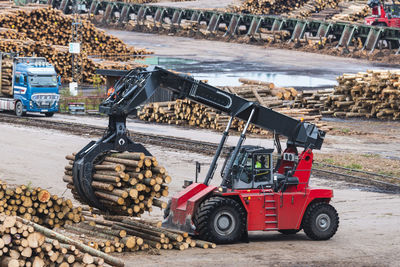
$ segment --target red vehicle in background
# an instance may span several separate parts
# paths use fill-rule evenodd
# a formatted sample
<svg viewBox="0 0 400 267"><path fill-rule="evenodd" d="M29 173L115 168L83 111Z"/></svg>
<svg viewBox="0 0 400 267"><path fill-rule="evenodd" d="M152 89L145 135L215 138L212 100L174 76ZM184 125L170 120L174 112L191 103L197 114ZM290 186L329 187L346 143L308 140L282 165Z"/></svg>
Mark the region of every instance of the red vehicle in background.
<svg viewBox="0 0 400 267"><path fill-rule="evenodd" d="M368 25L380 26L395 27L400 27L400 4L395 4L393 1L392 4L387 4L378 0L369 0L368 5L372 10L372 16L365 18L365 24Z"/></svg>

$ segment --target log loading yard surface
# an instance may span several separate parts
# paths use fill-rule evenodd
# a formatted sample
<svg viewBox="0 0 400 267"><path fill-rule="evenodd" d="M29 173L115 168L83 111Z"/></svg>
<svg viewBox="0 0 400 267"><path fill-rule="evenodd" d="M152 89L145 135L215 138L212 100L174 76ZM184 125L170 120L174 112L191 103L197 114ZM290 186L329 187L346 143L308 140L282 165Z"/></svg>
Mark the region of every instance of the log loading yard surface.
<svg viewBox="0 0 400 267"><path fill-rule="evenodd" d="M212 264L217 264L223 266L237 266L245 264L259 264L293 266L306 266L310 265L325 266L341 266L345 265L354 266L398 266L398 260L396 254L400 247L400 237L396 234L399 230L400 212L398 208L400 204L400 198L398 194L377 193L358 185L332 180L321 179L315 176L311 180L312 186L329 187L335 189L335 196L332 202L338 210L341 219L338 233L331 240L323 242L311 241L301 232L294 236L286 236L276 233L269 233L257 232L250 235L250 243L218 246L217 249L204 251L200 249L187 250L178 253L174 251L160 252L161 255L152 255L145 252L125 254L126 266L138 265L143 266L161 265L166 266L180 266L187 265L202 266ZM3 163L0 167L0 175L9 183L27 184L31 182L36 186L40 186L60 195L65 191L65 186L61 179L65 162L65 155L77 150L84 146L90 139L83 136L76 136L53 130L43 131L42 129L11 125L2 123L0 127L1 138L8 141L3 143L0 159ZM173 180L170 187L171 196L179 191L184 180L194 178L194 161L211 162L211 157L186 151L167 149L157 146L145 145L169 171ZM161 212L157 208L149 217L161 219ZM214 184L218 183L219 179L215 177ZM64 196L71 197L67 191Z"/></svg>
<svg viewBox="0 0 400 267"><path fill-rule="evenodd" d="M381 183L375 186L350 183L328 173L314 172L310 186L334 189L333 204L341 217L338 233L329 241L310 241L302 231L292 237L273 232L255 232L250 234L250 243L222 245L213 250L194 249L182 251L165 251L128 253L122 256L128 266L245 266L267 265L275 266L400 266L397 254L400 249L400 194L387 193ZM0 113L0 137L2 141L0 157L0 178L9 183L30 184L42 187L53 193L72 198L62 179L66 155L79 150L91 140L99 137L107 123L105 118L58 115L51 119L34 116L20 119ZM347 72L355 72L373 68L387 68L387 66L374 66L365 61L274 49L244 45L139 33L129 33L118 31L109 31L131 44L145 46L159 55L197 59L202 62L219 61L229 62L226 66L251 62L262 71L268 67L272 70L290 70L318 76L327 73L334 76ZM387 176L400 176L400 125L396 122L351 120L330 122L335 128L327 137L322 150L316 153L316 160L323 163L356 169L361 166L363 170ZM193 179L195 162L210 163L212 158L207 151L215 150L215 144L220 140L220 133L144 123L128 119L128 127L133 138L142 143L168 170L173 180L170 186L170 196L180 191L184 180ZM273 145L270 139L248 138L247 143L269 147ZM161 219L162 212L155 208L151 215L145 216L154 219ZM165 147L165 143L172 141L171 136L176 138L175 146ZM232 136L227 145L235 145L238 136ZM181 142L179 138L189 137L193 142ZM211 142L202 146L195 142L203 140ZM212 183L219 184L220 180L217 174ZM207 173L203 167L200 179ZM214 1L203 1L211 5ZM393 192L396 188L386 188ZM363 175L354 172L350 175ZM153 135L166 136L157 138ZM244 47L247 53L242 53ZM222 161L217 165L222 166Z"/></svg>

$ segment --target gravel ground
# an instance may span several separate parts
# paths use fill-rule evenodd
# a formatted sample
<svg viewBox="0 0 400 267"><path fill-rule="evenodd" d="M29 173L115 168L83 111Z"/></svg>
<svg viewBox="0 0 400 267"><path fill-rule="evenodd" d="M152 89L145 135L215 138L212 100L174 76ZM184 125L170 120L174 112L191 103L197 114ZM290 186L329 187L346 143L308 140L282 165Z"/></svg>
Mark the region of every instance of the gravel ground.
<svg viewBox="0 0 400 267"><path fill-rule="evenodd" d="M181 252L175 251L163 251L158 255L152 255L146 252L122 255L128 266L182 266L186 265L199 266L214 265L225 266L260 265L306 266L399 266L397 254L400 248L400 235L396 234L400 229L400 196L363 190L360 186L350 185L343 182L331 181L313 177L311 185L332 188L336 191L332 203L338 210L340 217L340 226L338 232L331 240L318 242L309 240L302 231L294 236L286 236L276 233L255 232L250 235L250 243L219 246L213 250L192 249ZM62 194L65 190L65 185L62 181L63 168L66 163L64 156L81 148L90 140L85 137L71 136L59 132L12 126L2 124L0 128L0 133L2 153L0 155L0 178L10 183L26 184L30 182L34 185L49 189L52 193ZM196 160L203 162L210 162L210 157L199 155L193 153L167 150L153 146L146 147L154 154L162 165L166 167L173 179L171 186L171 194L179 192L184 179L191 179L194 175L194 164ZM157 209L150 216L154 218L161 218L161 211ZM218 177L213 181L218 184ZM64 196L70 196L67 191Z"/></svg>

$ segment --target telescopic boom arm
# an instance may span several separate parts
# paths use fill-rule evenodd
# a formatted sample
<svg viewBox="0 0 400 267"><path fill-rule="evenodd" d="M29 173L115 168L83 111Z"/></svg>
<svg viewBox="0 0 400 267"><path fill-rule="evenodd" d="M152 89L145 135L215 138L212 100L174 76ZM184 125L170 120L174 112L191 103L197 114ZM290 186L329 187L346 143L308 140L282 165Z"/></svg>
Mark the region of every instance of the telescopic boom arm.
<svg viewBox="0 0 400 267"><path fill-rule="evenodd" d="M236 118L252 123L258 127L272 131L276 134L282 135L288 138L288 145L312 149L320 149L326 133L318 129L315 125L297 120L263 106L199 81L188 75L175 73L158 67L150 67L145 69L136 69L129 72L114 85L114 92L100 104L99 111L109 116L109 125L105 134L99 141L90 143L76 155L73 170L74 186L79 195L92 206L103 209L102 205L97 199L91 186L94 160L102 154L111 151L136 151L151 155L142 145L132 142L127 135L126 124L126 118L140 105L150 98L158 88L172 91L179 100L186 98L208 106ZM223 137L223 141L218 149L206 180L207 184L215 169L215 164L227 136L227 130Z"/></svg>

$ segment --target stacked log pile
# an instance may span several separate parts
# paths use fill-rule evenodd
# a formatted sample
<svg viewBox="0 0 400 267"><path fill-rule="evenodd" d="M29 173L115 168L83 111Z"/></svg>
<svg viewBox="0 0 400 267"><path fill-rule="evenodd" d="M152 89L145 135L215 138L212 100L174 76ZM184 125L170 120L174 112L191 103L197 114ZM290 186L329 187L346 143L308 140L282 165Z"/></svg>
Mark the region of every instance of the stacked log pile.
<svg viewBox="0 0 400 267"><path fill-rule="evenodd" d="M50 62L54 64L57 72L67 82L71 80L71 56L68 52L68 43L70 42L72 22L72 16L64 15L61 11L50 8L46 8L35 6L27 6L16 9L3 9L0 13L0 36L3 37L0 43L0 50L4 52L16 52L23 56L29 56L34 55L46 57ZM92 82L91 78L97 66L88 56L93 55L107 57L117 60L131 59L133 55L142 55L150 53L143 49L137 49L128 46L116 37L106 34L104 31L97 29L90 21L82 20L82 34L80 60L82 68L82 75L83 81Z"/></svg>
<svg viewBox="0 0 400 267"><path fill-rule="evenodd" d="M161 227L161 222L156 222L135 218L120 216L97 216L92 214L85 217L85 222L75 226L67 226L68 234L73 233L86 239L85 243L92 247L107 253L118 252L126 252L151 249L159 250L164 249L168 250L172 249L183 250L193 247L208 248L216 248L215 244L200 240L195 240L185 232L167 229Z"/></svg>
<svg viewBox="0 0 400 267"><path fill-rule="evenodd" d="M367 6L365 1L350 1L342 4L341 10L343 10L338 14L336 14L329 20L337 22L343 21L346 22L353 22L364 23L364 18L371 14L371 9Z"/></svg>
<svg viewBox="0 0 400 267"><path fill-rule="evenodd" d="M5 57L2 59L1 66L1 80L0 91L0 95L2 94L10 96L13 95L12 82L12 60L9 58Z"/></svg>
<svg viewBox="0 0 400 267"><path fill-rule="evenodd" d="M400 71L395 71L372 70L365 72L360 72L356 74L344 74L337 78L339 85L335 87L334 91L330 90L319 90L314 92L306 91L299 95L295 102L294 107L299 108L308 108L314 112L318 112L322 115L329 115L337 117L343 117L350 118L355 117L374 118L390 120L396 120L400 119L400 107L399 103L400 97Z"/></svg>
<svg viewBox="0 0 400 267"><path fill-rule="evenodd" d="M146 211L152 211L152 207L155 206L162 208L166 208L167 204L159 199L162 197L167 197L169 193L167 184L171 182L171 178L167 173L165 169L159 165L155 157L147 157L142 153L116 153L108 154L98 160L94 166L94 170L92 186L96 195L100 202L110 213L127 215L132 216L139 216ZM69 164L65 168L65 173L64 180L76 199L85 204L76 191L74 187L72 175L72 168L75 157L74 155L69 155L65 158L69 160Z"/></svg>
<svg viewBox="0 0 400 267"><path fill-rule="evenodd" d="M281 0L246 0L239 6L234 7L234 11L237 12L247 13L254 14L277 14L286 13L291 11L304 5L308 1L304 0L298 1L291 0L287 1Z"/></svg>
<svg viewBox="0 0 400 267"><path fill-rule="evenodd" d="M13 216L7 216L3 214L0 218L0 266L16 267L21 266L33 266L37 267L52 266L58 266L62 267L71 266L102 266L107 263L113 266L125 266L121 260L117 259L83 244L75 239L68 238L68 237L25 219Z"/></svg>
<svg viewBox="0 0 400 267"><path fill-rule="evenodd" d="M0 213L4 213L6 215L18 216L51 228L56 228L61 227L67 224L77 223L82 221L81 207L74 207L71 200L61 198L56 195L51 195L47 190L40 188L33 188L23 185L8 185L0 180Z"/></svg>
<svg viewBox="0 0 400 267"><path fill-rule="evenodd" d="M294 108L304 108L308 109L310 114L320 114L320 112L324 110L325 104L329 97L333 94L334 90L332 87L331 89L311 90L305 90L299 93L295 100L295 101L293 105Z"/></svg>
<svg viewBox="0 0 400 267"><path fill-rule="evenodd" d="M191 126L208 129L212 129L220 131L224 130L229 120L229 116L224 115L219 112L189 100L178 100L167 102L151 103L144 106L138 115L141 120L152 122L163 123L186 126ZM244 86L234 87L222 87L222 89L252 101L259 103L297 119L302 119L316 124L325 130L329 130L326 124L321 122L321 116L307 109L302 108L295 110L290 109L298 92L293 88L278 88L272 83L244 79L240 79ZM255 134L267 135L270 133L251 124L247 132ZM244 129L245 122L235 119L232 124L231 129L240 132Z"/></svg>
<svg viewBox="0 0 400 267"><path fill-rule="evenodd" d="M13 29L26 34L28 38L37 41L43 41L51 45L58 45L67 46L70 41L72 30L72 17L65 15L59 10L49 8L34 8L24 7L12 12L8 10L0 13L0 26L3 27ZM121 40L111 35L105 33L105 31L97 29L90 21L82 20L82 51L88 54L126 54L135 55L147 53L143 48L137 50L124 44Z"/></svg>
<svg viewBox="0 0 400 267"><path fill-rule="evenodd" d="M400 107L399 103L400 97L400 71L386 71L379 70L375 71L360 72L356 74L345 74L337 78L339 85L336 87L333 95L329 96L325 104L323 113L333 115L339 117L360 117L386 119L396 120L400 119Z"/></svg>
<svg viewBox="0 0 400 267"><path fill-rule="evenodd" d="M96 67L99 69L103 69L126 70L131 70L135 68L146 67L146 65L142 65L136 62L129 61L125 62L118 62L118 64L115 63L117 62L110 60L102 60L97 62L96 63Z"/></svg>
<svg viewBox="0 0 400 267"><path fill-rule="evenodd" d="M325 19L326 15L328 15L332 12L336 12L335 10L338 6L339 2L342 2L339 0L311 0L306 2L303 6L299 8L294 10L288 14L289 17L302 18L307 18L313 15L313 18L320 19Z"/></svg>

